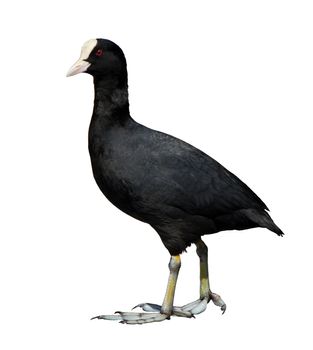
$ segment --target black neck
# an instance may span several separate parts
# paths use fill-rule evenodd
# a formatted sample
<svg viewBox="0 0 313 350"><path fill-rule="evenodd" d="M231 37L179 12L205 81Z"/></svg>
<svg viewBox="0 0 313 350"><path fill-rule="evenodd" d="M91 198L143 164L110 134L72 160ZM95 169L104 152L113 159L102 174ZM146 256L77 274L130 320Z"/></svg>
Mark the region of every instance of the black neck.
<svg viewBox="0 0 313 350"><path fill-rule="evenodd" d="M123 124L126 120L130 119L129 109L128 92L127 79L122 79L119 77L94 77L95 96L94 103L93 118L100 119L104 122L108 124Z"/></svg>

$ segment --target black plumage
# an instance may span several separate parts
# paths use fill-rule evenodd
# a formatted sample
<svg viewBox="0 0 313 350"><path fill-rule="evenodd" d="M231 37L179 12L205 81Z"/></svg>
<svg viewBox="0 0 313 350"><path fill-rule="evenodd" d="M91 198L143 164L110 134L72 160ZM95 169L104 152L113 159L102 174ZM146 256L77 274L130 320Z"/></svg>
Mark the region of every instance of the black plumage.
<svg viewBox="0 0 313 350"><path fill-rule="evenodd" d="M274 223L266 211L267 207L255 193L237 177L209 156L186 142L169 135L148 128L138 123L131 118L129 111L126 63L123 53L115 44L106 40L99 40L98 46L104 49L103 66L97 62L86 71L94 75L95 94L94 109L89 130L89 150L95 179L102 192L113 204L128 214L151 225L159 234L164 244L172 255L181 253L188 246L199 239L201 235L214 233L225 230L241 230L260 226L267 228L281 235L281 231ZM111 52L113 57L104 57Z"/></svg>
<svg viewBox="0 0 313 350"><path fill-rule="evenodd" d="M118 208L135 218L151 225L157 232L171 255L181 254L191 243L197 242L202 235L210 234L225 230L240 230L258 227L264 227L280 235L284 234L276 225L268 214L266 205L250 188L237 177L212 158L186 142L164 133L150 129L138 123L130 116L129 109L126 61L122 50L110 40L98 39L96 44L84 61L90 63L85 71L93 76L95 91L94 109L89 130L89 149L94 177L103 194Z"/></svg>

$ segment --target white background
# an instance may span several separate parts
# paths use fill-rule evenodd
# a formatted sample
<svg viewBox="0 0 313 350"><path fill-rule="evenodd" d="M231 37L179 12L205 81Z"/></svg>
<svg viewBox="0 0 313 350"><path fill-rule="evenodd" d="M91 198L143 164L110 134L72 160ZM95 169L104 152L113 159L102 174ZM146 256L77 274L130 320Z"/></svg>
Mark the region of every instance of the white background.
<svg viewBox="0 0 313 350"><path fill-rule="evenodd" d="M1 59L0 150L1 154L0 331L0 349L98 349L136 347L140 349L178 348L239 349L312 349L312 136L312 35L312 1L87 1L49 2L28 0L7 2L1 5ZM223 317L219 309L210 303L206 312L191 320L174 318L170 321L141 326L129 326L107 321L89 321L90 317L119 310L127 311L139 302L162 302L167 280L169 255L155 232L148 226L121 213L104 198L93 181L87 148L87 131L92 110L93 90L91 77L83 74L69 79L64 78L68 68L78 58L82 42L93 37L109 38L122 46L128 61L131 114L137 121L181 138L204 150L245 181L270 207L272 216L286 234L282 239L264 229L227 232L205 237L209 250L209 264L212 290L220 294L229 306ZM177 288L176 306L198 298L198 260L192 246L182 257L182 266Z"/></svg>

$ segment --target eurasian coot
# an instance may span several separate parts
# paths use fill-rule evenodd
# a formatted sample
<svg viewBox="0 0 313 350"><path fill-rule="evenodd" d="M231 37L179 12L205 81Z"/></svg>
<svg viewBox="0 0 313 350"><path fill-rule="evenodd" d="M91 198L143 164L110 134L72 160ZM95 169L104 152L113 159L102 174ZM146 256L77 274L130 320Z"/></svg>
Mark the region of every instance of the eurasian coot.
<svg viewBox="0 0 313 350"><path fill-rule="evenodd" d="M201 239L202 235L211 234L225 230L240 230L263 226L281 236L283 232L279 229L268 214L268 209L261 199L242 181L209 156L191 145L170 135L148 128L134 121L129 112L127 70L125 57L121 49L111 41L103 39L91 39L83 45L80 58L69 70L68 77L83 72L91 74L94 80L95 94L93 113L89 130L89 149L94 177L103 194L117 207L132 217L151 225L159 235L163 243L171 255L169 266L170 274L165 297L162 305L147 303L136 305L149 312L119 312L114 315L102 315L94 318L116 320L130 324L139 324L166 320L172 315L184 317L191 317L206 310L207 303L211 300L225 312L226 305L219 295L211 292L209 284L207 257L207 247ZM175 288L180 265L180 254L192 243L196 244L198 255L200 259L200 296L198 300L181 307L173 306Z"/></svg>

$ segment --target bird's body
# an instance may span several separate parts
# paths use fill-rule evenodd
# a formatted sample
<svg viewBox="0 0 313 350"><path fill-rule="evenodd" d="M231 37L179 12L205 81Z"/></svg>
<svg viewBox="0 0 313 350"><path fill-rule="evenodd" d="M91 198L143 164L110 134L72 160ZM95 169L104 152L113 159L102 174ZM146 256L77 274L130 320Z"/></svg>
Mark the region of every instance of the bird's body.
<svg viewBox="0 0 313 350"><path fill-rule="evenodd" d="M115 103L111 101L111 111L115 116L108 115L102 116L95 107L89 131L89 148L94 176L99 187L106 197L117 207L133 217L149 224L158 232L164 244L172 255L180 254L189 245L196 242L202 235L214 233L219 231L235 229L240 230L260 226L266 227L266 219L269 229L278 230L265 211L268 207L242 181L209 156L186 142L164 133L150 129L134 121L125 110ZM129 102L125 98L124 103ZM107 97L102 96L102 100Z"/></svg>
<svg viewBox="0 0 313 350"><path fill-rule="evenodd" d="M129 108L126 63L123 53L116 45L109 41L98 39L95 43L87 45L89 52L87 72L94 76L95 94L94 108L89 131L89 149L94 177L103 194L117 207L129 215L151 225L161 237L162 241L172 256L177 256L191 244L199 242L202 235L214 233L225 230L239 230L257 227L265 227L282 236L282 232L274 223L267 212L267 207L259 197L244 183L212 158L191 145L170 135L148 128L138 123L130 117ZM108 59L97 69L97 56L103 56L107 53Z"/></svg>

